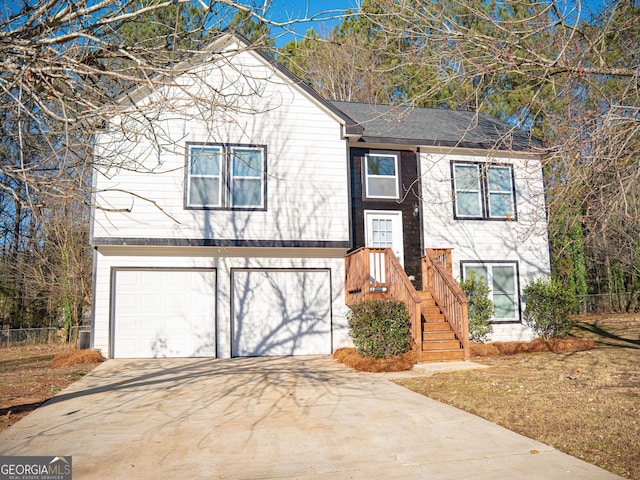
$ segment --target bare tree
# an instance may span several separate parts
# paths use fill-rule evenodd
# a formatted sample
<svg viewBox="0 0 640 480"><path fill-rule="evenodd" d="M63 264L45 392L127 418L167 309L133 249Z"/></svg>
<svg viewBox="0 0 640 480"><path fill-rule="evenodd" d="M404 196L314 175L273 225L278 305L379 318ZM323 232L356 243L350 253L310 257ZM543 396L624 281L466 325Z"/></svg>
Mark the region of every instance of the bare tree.
<svg viewBox="0 0 640 480"><path fill-rule="evenodd" d="M93 196L92 177L96 169L106 172L122 169L162 169L162 165L147 166L120 148L125 142L136 137L149 137L157 150L174 150L174 140L162 127L161 117L173 114L202 119L233 118L234 109L251 109L251 105L216 89L216 85L206 85L198 93L183 87L185 82L195 79L194 66L226 61L235 52L216 52L206 47L227 25L252 37L252 48L272 48L273 42L267 35L270 26L285 28L306 18L288 19L280 23L270 20L268 9L251 7L232 0L101 0L89 3L83 0L39 0L7 5L0 15L0 227L3 231L2 278L0 286L2 323L18 327L38 323L77 323L82 306L87 307L90 255L84 246L88 243L88 215ZM109 131L111 142L95 145L97 131ZM168 95L179 95L180 108ZM154 204L153 197L143 200Z"/></svg>
<svg viewBox="0 0 640 480"><path fill-rule="evenodd" d="M377 56L369 74L381 76L386 84L396 87L390 101L411 105L469 109L489 112L547 142L539 151L544 157L551 238L556 272L579 293L587 293L587 279L592 292L640 289L640 207L638 203L640 183L640 26L640 8L633 0L610 0L597 5L589 2L566 2L561 0L492 2L469 0L443 0L432 2L413 0L365 0L352 23L368 42L359 42L360 56L345 46L343 63L351 63L351 72L363 73L361 59ZM315 64L338 63L322 52L331 49L332 41L347 41L332 35L326 38L328 45L311 53L298 54L297 58L323 55L324 61L313 60ZM311 71L298 73L317 86L331 85L332 71L326 72ZM372 95L367 101L377 101Z"/></svg>

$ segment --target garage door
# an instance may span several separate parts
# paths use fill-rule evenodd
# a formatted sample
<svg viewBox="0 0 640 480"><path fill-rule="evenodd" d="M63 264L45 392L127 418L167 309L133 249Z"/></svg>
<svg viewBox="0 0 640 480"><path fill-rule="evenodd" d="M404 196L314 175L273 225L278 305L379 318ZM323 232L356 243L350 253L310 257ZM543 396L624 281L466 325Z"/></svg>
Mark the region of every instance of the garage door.
<svg viewBox="0 0 640 480"><path fill-rule="evenodd" d="M263 271L235 270L232 275L233 281L233 339L232 352L234 356L306 355L313 354L331 354L331 298L330 275L328 270L283 270Z"/></svg>
<svg viewBox="0 0 640 480"><path fill-rule="evenodd" d="M189 270L170 270L151 269L147 270L116 270L114 274L113 343L113 358L194 357L214 357L216 352L215 325L215 271L211 269Z"/></svg>

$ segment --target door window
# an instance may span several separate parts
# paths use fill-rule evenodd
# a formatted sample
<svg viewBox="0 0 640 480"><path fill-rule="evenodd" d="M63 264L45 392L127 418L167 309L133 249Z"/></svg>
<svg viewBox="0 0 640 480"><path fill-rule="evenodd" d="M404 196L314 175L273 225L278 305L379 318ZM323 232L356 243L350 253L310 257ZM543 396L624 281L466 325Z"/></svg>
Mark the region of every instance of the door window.
<svg viewBox="0 0 640 480"><path fill-rule="evenodd" d="M365 243L367 247L380 248L391 248L396 255L401 265L404 265L403 234L402 223L402 212L396 211L365 211Z"/></svg>

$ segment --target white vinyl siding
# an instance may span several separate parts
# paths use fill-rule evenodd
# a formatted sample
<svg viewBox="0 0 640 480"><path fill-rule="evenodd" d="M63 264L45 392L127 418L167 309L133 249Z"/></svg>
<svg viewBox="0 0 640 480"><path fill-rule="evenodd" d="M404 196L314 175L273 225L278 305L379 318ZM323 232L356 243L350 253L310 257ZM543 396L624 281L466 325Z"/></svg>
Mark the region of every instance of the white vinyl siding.
<svg viewBox="0 0 640 480"><path fill-rule="evenodd" d="M527 279L550 274L550 261L544 189L541 161L537 157L516 152L479 151L475 153L430 148L425 146L421 150L421 188L423 203L424 220L422 233L425 248L452 247L453 274L457 278L463 278L462 262L470 262L474 264L491 263L498 264L502 261L517 262L520 290L526 283ZM482 219L462 221L455 214L455 190L451 190L455 179L455 165L488 165L511 168L512 173L514 198L517 198L517 221L486 221ZM517 321L494 322L490 341L530 340L534 335L533 331ZM525 308L524 299L520 298L520 312Z"/></svg>
<svg viewBox="0 0 640 480"><path fill-rule="evenodd" d="M399 199L399 194L398 158L396 155L384 154L367 154L365 157L365 194L366 198L390 199Z"/></svg>
<svg viewBox="0 0 640 480"><path fill-rule="evenodd" d="M518 283L517 278L517 268L515 263L464 263L464 277L466 278L471 271L475 272L476 279L481 279L490 287L489 298L493 301L495 312L493 319L495 321L519 321L519 303L517 287Z"/></svg>
<svg viewBox="0 0 640 480"><path fill-rule="evenodd" d="M217 241L349 242L349 179L347 147L341 135L341 125L325 107L294 86L253 51L231 45L230 50L234 52L225 62L208 64L202 67L202 83L195 75L185 74L185 79L177 79L186 85L175 93L162 90L158 95L179 103L155 120L154 128L170 137L157 144L141 135L135 143L116 127L96 137L96 157L114 165L113 169L96 173L94 185L96 189L92 238L97 239L213 239ZM233 202L256 204L261 201L261 207L231 207L231 182L231 172L222 167L222 199L217 207L189 206L207 199L188 198L189 181L187 168L188 146L223 147L265 146L262 188L256 187L258 181L252 172L239 172ZM223 97L229 108L206 110L211 115L205 115L193 105L193 98L216 98L216 90L223 87L238 92ZM125 164L135 158L136 166L118 169L118 161ZM183 91L193 91L196 97L186 98ZM180 116L182 100L187 112Z"/></svg>

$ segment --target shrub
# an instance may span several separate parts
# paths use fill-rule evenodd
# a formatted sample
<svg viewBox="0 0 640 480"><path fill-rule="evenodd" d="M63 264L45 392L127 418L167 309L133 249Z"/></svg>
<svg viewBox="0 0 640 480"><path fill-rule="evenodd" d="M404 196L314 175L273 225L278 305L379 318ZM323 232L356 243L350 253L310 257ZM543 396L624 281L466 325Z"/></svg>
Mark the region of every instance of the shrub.
<svg viewBox="0 0 640 480"><path fill-rule="evenodd" d="M466 279L459 283L460 287L467 297L468 301L469 335L470 341L474 342L483 343L487 341L492 330L491 319L494 315L494 304L489 298L489 286L483 281L483 277L477 278L474 271L470 271Z"/></svg>
<svg viewBox="0 0 640 480"><path fill-rule="evenodd" d="M387 358L398 355L402 355L411 349L411 323L408 311L403 302L391 300L372 300L359 303L351 307L351 312L348 320L349 332L357 352L363 357L382 358Z"/></svg>
<svg viewBox="0 0 640 480"><path fill-rule="evenodd" d="M546 277L542 277L531 281L523 290L526 304L524 315L525 324L531 327L538 336L544 339L567 336L576 322L569 317L575 302L575 298L571 291L565 288L560 281Z"/></svg>

